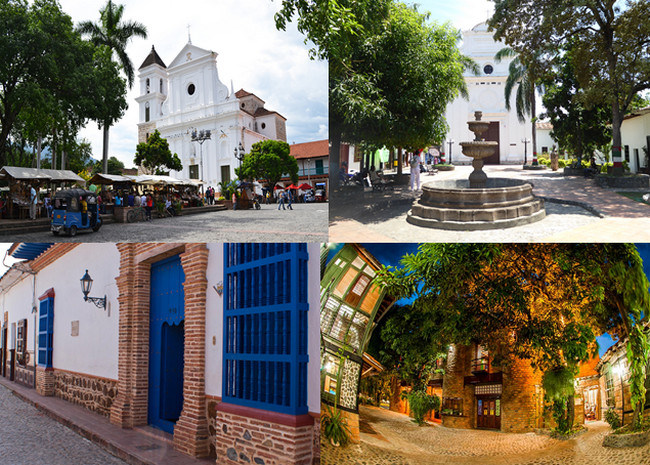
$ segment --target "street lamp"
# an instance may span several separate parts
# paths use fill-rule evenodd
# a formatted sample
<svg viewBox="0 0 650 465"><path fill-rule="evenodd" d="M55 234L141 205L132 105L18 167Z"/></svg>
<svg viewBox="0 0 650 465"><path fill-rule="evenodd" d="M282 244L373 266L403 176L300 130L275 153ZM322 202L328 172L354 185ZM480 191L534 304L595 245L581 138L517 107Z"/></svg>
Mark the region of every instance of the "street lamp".
<svg viewBox="0 0 650 465"><path fill-rule="evenodd" d="M308 181L308 183L311 187L310 176L310 170L311 160L309 157L307 160L308 169L307 167Z"/></svg>
<svg viewBox="0 0 650 465"><path fill-rule="evenodd" d="M81 284L82 292L84 296L84 301L89 301L95 304L97 308L102 308L106 309L106 295L102 298L88 296L92 287L93 281L89 274L87 268L84 276L80 279Z"/></svg>
<svg viewBox="0 0 650 465"><path fill-rule="evenodd" d="M202 150L202 146L205 141L211 139L211 130L203 130L197 131L196 129L192 129L191 136L191 142L198 142L200 146L200 177L203 182L203 169Z"/></svg>
<svg viewBox="0 0 650 465"><path fill-rule="evenodd" d="M522 144L523 142L525 146L525 152L524 165L528 164L527 163L527 144L532 142L531 141L531 140L527 138L525 138L521 140Z"/></svg>
<svg viewBox="0 0 650 465"><path fill-rule="evenodd" d="M452 145L454 144L454 140L452 139L448 141L449 147L449 164L452 164Z"/></svg>
<svg viewBox="0 0 650 465"><path fill-rule="evenodd" d="M239 142L238 147L234 147L234 154L235 158L239 160L240 166L238 167L242 168L241 167L242 162L245 157L245 150L241 142Z"/></svg>

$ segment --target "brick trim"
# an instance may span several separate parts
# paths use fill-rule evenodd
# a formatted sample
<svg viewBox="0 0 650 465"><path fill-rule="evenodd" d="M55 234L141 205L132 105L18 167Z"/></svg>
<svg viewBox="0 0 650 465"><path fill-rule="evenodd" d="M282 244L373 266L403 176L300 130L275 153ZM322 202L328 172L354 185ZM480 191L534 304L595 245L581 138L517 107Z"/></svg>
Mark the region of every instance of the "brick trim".
<svg viewBox="0 0 650 465"><path fill-rule="evenodd" d="M287 414L272 412L264 410L232 404L231 403L221 402L216 408L218 412L229 413L235 415L272 423L298 428L298 427L314 425L314 417L309 414L295 416Z"/></svg>
<svg viewBox="0 0 650 465"><path fill-rule="evenodd" d="M49 298L55 298L55 292L53 288L50 288L37 299L40 301L41 301L45 300Z"/></svg>

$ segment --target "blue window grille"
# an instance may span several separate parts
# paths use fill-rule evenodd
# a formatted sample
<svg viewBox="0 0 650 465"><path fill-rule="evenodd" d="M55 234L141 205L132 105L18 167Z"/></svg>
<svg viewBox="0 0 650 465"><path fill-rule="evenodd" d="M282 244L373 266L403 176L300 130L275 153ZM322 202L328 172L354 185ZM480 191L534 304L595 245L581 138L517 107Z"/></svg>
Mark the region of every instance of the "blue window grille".
<svg viewBox="0 0 650 465"><path fill-rule="evenodd" d="M38 341L38 364L47 368L52 368L53 340L53 330L54 308L54 298L53 294L45 294L48 296L40 301L39 312Z"/></svg>
<svg viewBox="0 0 650 465"><path fill-rule="evenodd" d="M282 413L297 415L308 413L307 398L308 324L308 278L307 273L308 253L306 244L288 243L267 243L257 244L224 244L225 269L224 342L224 369L222 398L225 402Z"/></svg>

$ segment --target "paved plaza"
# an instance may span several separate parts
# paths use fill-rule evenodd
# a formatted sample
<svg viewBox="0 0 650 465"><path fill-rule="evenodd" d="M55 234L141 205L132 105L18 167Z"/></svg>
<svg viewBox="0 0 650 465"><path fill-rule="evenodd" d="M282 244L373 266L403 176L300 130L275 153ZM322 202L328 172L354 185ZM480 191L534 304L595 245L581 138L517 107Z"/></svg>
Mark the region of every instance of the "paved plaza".
<svg viewBox="0 0 650 465"><path fill-rule="evenodd" d="M159 219L149 222L105 224L97 233L80 231L75 238L64 235L54 236L49 232L37 232L4 236L3 240L18 242L187 242L326 242L328 238L328 203L309 203L307 204L293 204L293 210L278 210L276 205L262 205L260 210L228 210Z"/></svg>
<svg viewBox="0 0 650 465"><path fill-rule="evenodd" d="M71 464L100 465L117 465L126 463L110 454L98 446L42 413L34 407L15 396L6 388L0 384L0 464L23 465L67 465Z"/></svg>
<svg viewBox="0 0 650 465"><path fill-rule="evenodd" d="M336 448L323 441L321 461L324 465L346 464L355 465L433 465L441 464L470 465L480 464L495 465L650 465L650 445L638 448L615 449L602 447L603 437L611 431L605 422L591 422L587 424L587 431L573 439L566 441L555 440L545 435L531 433L516 434L477 430L451 429L432 423L423 427L416 426L408 416L374 407L361 407L361 444Z"/></svg>
<svg viewBox="0 0 650 465"><path fill-rule="evenodd" d="M640 189L606 189L596 186L594 180L581 177L566 177L562 173L549 170L525 171L519 166L500 165L483 167L489 177L526 179L533 184L535 195L546 199L546 218L536 223L506 229L482 231L451 231L420 227L406 222L406 217L415 199L407 186L399 186L393 191L388 190L384 193L373 193L370 188L351 187L343 189L344 195L331 207L330 224L330 241L339 242L581 242L650 242L650 206L632 200L615 192L620 191L649 191ZM466 179L472 170L472 166L457 166L455 170L434 175L422 174L421 182L451 179Z"/></svg>

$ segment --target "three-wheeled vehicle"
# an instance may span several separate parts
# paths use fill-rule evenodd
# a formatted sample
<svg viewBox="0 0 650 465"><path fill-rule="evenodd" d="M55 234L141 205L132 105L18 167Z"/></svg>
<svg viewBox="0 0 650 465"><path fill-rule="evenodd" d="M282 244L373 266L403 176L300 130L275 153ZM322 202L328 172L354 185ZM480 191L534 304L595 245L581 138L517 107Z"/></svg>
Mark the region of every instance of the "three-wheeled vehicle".
<svg viewBox="0 0 650 465"><path fill-rule="evenodd" d="M99 230L102 224L101 216L99 215L97 203L97 195L93 192L77 188L58 191L53 200L53 210L51 222L51 231L55 236L63 231L71 236L75 236L78 230L91 229L95 232Z"/></svg>
<svg viewBox="0 0 650 465"><path fill-rule="evenodd" d="M326 195L326 184L324 183L316 183L315 186L315 198L316 202L324 202L327 200Z"/></svg>

